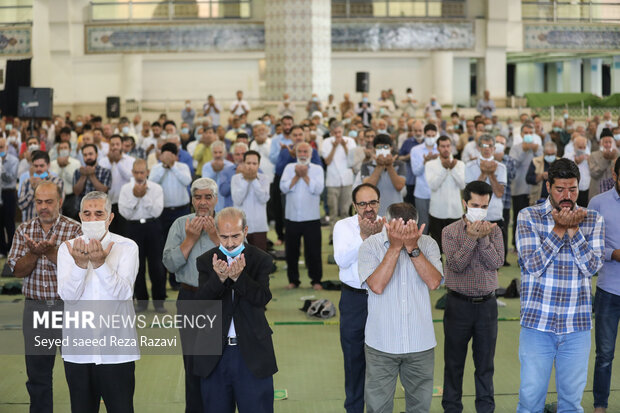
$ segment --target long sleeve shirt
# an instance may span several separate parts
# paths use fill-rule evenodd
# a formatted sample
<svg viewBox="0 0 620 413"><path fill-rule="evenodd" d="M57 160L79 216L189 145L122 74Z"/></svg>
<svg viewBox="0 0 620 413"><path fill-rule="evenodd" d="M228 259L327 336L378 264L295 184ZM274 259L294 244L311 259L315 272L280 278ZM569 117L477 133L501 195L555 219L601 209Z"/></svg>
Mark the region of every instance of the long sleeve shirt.
<svg viewBox="0 0 620 413"><path fill-rule="evenodd" d="M18 206L22 213L22 221L24 222L33 218L36 216L36 208L34 200L35 189L31 183L31 179L27 179L24 183L18 196ZM61 191L64 191L64 185L62 180L57 176L48 173L48 176L42 180L50 181L60 187Z"/></svg>
<svg viewBox="0 0 620 413"><path fill-rule="evenodd" d="M245 180L242 174L236 174L232 177L231 186L231 193L234 206L242 209L246 214L248 229L248 233L254 233L267 232L269 228L267 220L266 205L270 197L270 183L264 174L258 173L257 178L250 181Z"/></svg>
<svg viewBox="0 0 620 413"><path fill-rule="evenodd" d="M503 219L503 201L501 197L498 197L493 193L488 207L486 220L491 221L498 221ZM478 180L481 173L480 166L480 159L469 162L465 165L465 182L467 183ZM496 179L499 184L505 186L507 181L507 174L505 165L497 161L493 161L497 166L494 174ZM490 185L490 180L487 176L484 181Z"/></svg>
<svg viewBox="0 0 620 413"><path fill-rule="evenodd" d="M189 194L186 187L191 184L192 178L189 169L186 165L180 162L175 162L171 168L166 168L160 163L155 165L151 171L149 176L149 180L159 184L162 187L164 196L164 207L168 208L188 205L190 201Z"/></svg>
<svg viewBox="0 0 620 413"><path fill-rule="evenodd" d="M271 140L269 137L263 144L259 144L255 139L249 144L249 149L257 151L261 156L259 165L260 169L264 174L267 178L267 179L270 184L273 180L275 172L275 165L271 162L270 157Z"/></svg>
<svg viewBox="0 0 620 413"><path fill-rule="evenodd" d="M224 165L222 169L218 171L214 171L212 164L212 161L208 162L203 166L202 173L202 177L210 178L216 182L218 186L218 200L215 208L215 212L219 212L221 209L234 205L231 196L231 180L236 170L236 165L228 160L224 160Z"/></svg>
<svg viewBox="0 0 620 413"><path fill-rule="evenodd" d="M208 146L201 142L196 145L193 155L193 159L197 161L196 172L197 175L201 176L204 165L208 162L212 160L212 154L210 146Z"/></svg>
<svg viewBox="0 0 620 413"><path fill-rule="evenodd" d="M488 236L474 240L466 235L467 224L464 218L444 228L442 234L442 245L446 258L446 264L444 268L445 283L446 287L461 294L473 297L484 296L498 289L498 275L497 270L503 265L504 259L503 238L501 228L497 225Z"/></svg>
<svg viewBox="0 0 620 413"><path fill-rule="evenodd" d="M339 275L340 281L354 288L361 289L361 284L358 272L358 251L363 241L360 234L360 229L358 215L342 219L336 222L333 232L334 259L339 267Z"/></svg>
<svg viewBox="0 0 620 413"><path fill-rule="evenodd" d="M277 164L279 155L281 151L281 144L288 145L292 145L293 141L281 134L274 136L271 141L269 156L270 161L275 165Z"/></svg>
<svg viewBox="0 0 620 413"><path fill-rule="evenodd" d="M320 219L320 196L324 188L324 173L323 168L312 163L308 165L308 170L307 175L310 183L306 183L304 179L300 178L292 188L290 186L293 179L296 175L295 170L296 163L292 163L287 165L283 172L280 184L281 192L286 195L285 218L290 221L299 222L318 220Z"/></svg>
<svg viewBox="0 0 620 413"><path fill-rule="evenodd" d="M8 153L0 162L0 185L2 189L15 189L17 185L17 173L19 161L18 158Z"/></svg>
<svg viewBox="0 0 620 413"><path fill-rule="evenodd" d="M620 262L613 259L612 256L614 250L620 249L620 197L615 187L592 198L587 208L597 211L605 219L605 239L603 259L603 265L598 274L597 287L616 295L620 295L620 280L618 276L620 273Z"/></svg>
<svg viewBox="0 0 620 413"><path fill-rule="evenodd" d="M460 191L464 189L465 185L465 164L461 161L457 161L456 165L451 169L444 168L439 157L430 161L425 164L425 175L431 192L429 212L431 216L441 219L456 219L463 215L463 208L461 202Z"/></svg>
<svg viewBox="0 0 620 413"><path fill-rule="evenodd" d="M328 187L333 187L350 186L353 182L353 174L352 170L347 163L347 154L342 146L339 144L335 151L330 164L327 165L326 176L326 181L325 185ZM325 160L330 154L334 144L335 138L331 137L324 140L321 149L321 155ZM355 141L351 138L347 137L343 137L348 151L352 151L356 146Z"/></svg>
<svg viewBox="0 0 620 413"><path fill-rule="evenodd" d="M133 221L138 221L142 219L147 219L158 218L162 213L164 206L164 198L162 186L152 181L147 181L147 191L143 197L136 197L133 193L133 189L135 185L135 181L132 177L131 181L124 185L121 189L118 202L119 212L126 220Z"/></svg>
<svg viewBox="0 0 620 413"><path fill-rule="evenodd" d="M579 225L579 229L571 239L567 232L562 239L553 230L555 223L551 213L553 208L548 198L544 203L525 208L518 214L516 241L521 272L521 326L557 334L562 334L591 330L591 278L603 265L605 231L603 217L595 210L588 210L586 218Z"/></svg>
<svg viewBox="0 0 620 413"><path fill-rule="evenodd" d="M414 197L422 199L430 199L431 195L431 191L428 185L425 175L425 167L424 156L430 153L438 154L436 144L431 150L425 145L417 145L412 148L410 154L410 162L412 171L416 178L415 183Z"/></svg>
<svg viewBox="0 0 620 413"><path fill-rule="evenodd" d="M121 187L128 182L129 182L132 177L132 169L135 158L129 156L123 153L121 159L117 162L111 163L108 157L102 158L99 163L100 166L111 171L111 184L108 193L111 202L114 204L118 203Z"/></svg>
<svg viewBox="0 0 620 413"><path fill-rule="evenodd" d="M278 176L282 176L285 167L289 164L296 162L296 158L291 156L287 148L282 148L278 157L276 165L275 174ZM322 167L322 162L318 153L316 149L312 149L311 163Z"/></svg>
<svg viewBox="0 0 620 413"><path fill-rule="evenodd" d="M74 158L68 158L68 164L64 167L60 167L57 160L51 161L49 170L57 175L63 182L65 195L73 194L73 178L76 170L78 170L81 166L80 162Z"/></svg>
<svg viewBox="0 0 620 413"><path fill-rule="evenodd" d="M542 156L543 150L542 146L540 144L536 152L530 150L524 151L522 147L522 143L514 144L509 153L510 157L512 157L515 163L516 171L511 190L512 196L525 195L529 195L530 191L530 188L526 181L526 175L530 164L533 158L537 156Z"/></svg>

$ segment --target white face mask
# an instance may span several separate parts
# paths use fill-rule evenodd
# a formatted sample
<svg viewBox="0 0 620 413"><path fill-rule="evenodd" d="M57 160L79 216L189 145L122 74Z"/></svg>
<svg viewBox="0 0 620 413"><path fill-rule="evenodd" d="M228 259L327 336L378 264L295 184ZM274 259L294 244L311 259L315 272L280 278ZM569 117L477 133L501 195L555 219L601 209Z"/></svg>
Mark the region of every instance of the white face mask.
<svg viewBox="0 0 620 413"><path fill-rule="evenodd" d="M466 217L469 222L472 222L481 221L485 219L487 215L487 209L479 208L473 208L467 207L467 212Z"/></svg>
<svg viewBox="0 0 620 413"><path fill-rule="evenodd" d="M93 239L101 240L107 232L106 226L107 220L101 221L86 221L82 222L81 227L83 235L90 240Z"/></svg>
<svg viewBox="0 0 620 413"><path fill-rule="evenodd" d="M68 150L61 150L58 152L58 156L61 157L68 157L70 155L70 151Z"/></svg>
<svg viewBox="0 0 620 413"><path fill-rule="evenodd" d="M29 151L32 152L36 151L40 149L40 146L35 144L31 145L28 148Z"/></svg>
<svg viewBox="0 0 620 413"><path fill-rule="evenodd" d="M376 156L385 156L387 157L392 152L388 149L376 149L375 152Z"/></svg>
<svg viewBox="0 0 620 413"><path fill-rule="evenodd" d="M431 147L429 146L434 146L437 138L433 137L425 137L425 145Z"/></svg>
<svg viewBox="0 0 620 413"><path fill-rule="evenodd" d="M496 143L495 146L495 153L504 153L505 147L505 145L500 143Z"/></svg>
<svg viewBox="0 0 620 413"><path fill-rule="evenodd" d="M491 156L488 158L483 157L482 153L481 155L480 153L480 158L481 160L490 161L494 160L494 158L495 157Z"/></svg>

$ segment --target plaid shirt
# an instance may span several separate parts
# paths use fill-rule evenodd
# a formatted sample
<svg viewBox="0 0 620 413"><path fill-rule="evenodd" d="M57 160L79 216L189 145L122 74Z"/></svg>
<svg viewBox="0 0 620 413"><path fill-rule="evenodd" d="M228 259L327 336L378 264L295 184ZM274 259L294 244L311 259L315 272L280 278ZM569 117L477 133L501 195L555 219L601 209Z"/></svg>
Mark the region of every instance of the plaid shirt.
<svg viewBox="0 0 620 413"><path fill-rule="evenodd" d="M104 185L109 188L111 187L111 170L104 168L100 167L99 165L95 165L95 177ZM86 179L83 192L80 194L75 194L81 200L82 197L88 193L96 190L93 184L90 179ZM74 186L81 177L80 169L77 169L74 174L73 181Z"/></svg>
<svg viewBox="0 0 620 413"><path fill-rule="evenodd" d="M51 238L55 233L57 237L56 245L59 246L65 241L75 238L81 235L81 227L79 223L73 220L61 215L48 233L44 233L38 217L22 223L17 229L14 236L13 243L7 261L11 269L14 270L16 263L29 252L24 234L36 242L40 242ZM57 290L57 266L44 255L40 256L32 273L24 278L22 292L26 298L41 300L45 300L60 299Z"/></svg>
<svg viewBox="0 0 620 413"><path fill-rule="evenodd" d="M507 181L502 199L503 201L503 209L511 209L511 183L515 176L517 171L515 162L514 158L513 158L505 154L501 162L505 165L507 173Z"/></svg>
<svg viewBox="0 0 620 413"><path fill-rule="evenodd" d="M614 188L615 184L613 178L608 178L604 179L601 179L599 185L599 193L602 193Z"/></svg>
<svg viewBox="0 0 620 413"><path fill-rule="evenodd" d="M446 287L461 294L473 297L484 296L498 289L498 275L497 270L503 265L504 259L502 230L497 225L488 236L474 241L466 235L467 224L463 218L444 228L442 232L442 244L446 259L446 264L444 270L445 283Z"/></svg>
<svg viewBox="0 0 620 413"><path fill-rule="evenodd" d="M553 230L555 223L551 214L552 206L548 198L545 202L524 209L518 214L516 242L521 270L521 326L558 334L564 334L591 329L591 277L603 266L604 240L604 219L596 210L587 210L587 216L579 226L579 231L570 239L568 233L561 239Z"/></svg>
<svg viewBox="0 0 620 413"><path fill-rule="evenodd" d="M36 217L36 211L34 199L35 189L31 184L30 179L27 179L24 183L19 194L18 201L18 205L22 214L22 222L25 222ZM64 183L60 177L49 173L47 177L43 179L54 183L60 187L62 193L64 194Z"/></svg>

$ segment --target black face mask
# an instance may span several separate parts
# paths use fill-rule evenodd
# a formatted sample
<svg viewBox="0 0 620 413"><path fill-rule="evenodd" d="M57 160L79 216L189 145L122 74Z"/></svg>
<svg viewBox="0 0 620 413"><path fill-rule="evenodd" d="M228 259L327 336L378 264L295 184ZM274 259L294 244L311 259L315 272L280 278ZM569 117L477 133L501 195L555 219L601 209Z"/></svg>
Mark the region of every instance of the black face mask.
<svg viewBox="0 0 620 413"><path fill-rule="evenodd" d="M84 161L87 166L91 166L91 167L96 165L97 160L95 158L94 160Z"/></svg>

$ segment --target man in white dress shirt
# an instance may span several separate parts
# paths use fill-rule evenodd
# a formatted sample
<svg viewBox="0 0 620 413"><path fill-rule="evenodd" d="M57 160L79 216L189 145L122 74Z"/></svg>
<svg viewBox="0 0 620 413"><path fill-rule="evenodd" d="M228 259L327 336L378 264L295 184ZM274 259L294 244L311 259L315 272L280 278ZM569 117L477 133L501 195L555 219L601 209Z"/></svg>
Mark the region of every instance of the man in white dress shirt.
<svg viewBox="0 0 620 413"><path fill-rule="evenodd" d="M578 188L579 189L579 193L576 204L583 208L587 207L589 195L589 189L591 180L589 164L590 151L587 147L587 139L582 136L577 136L573 141L574 151L570 152L565 152L564 157L573 161L577 164L581 175Z"/></svg>
<svg viewBox="0 0 620 413"><path fill-rule="evenodd" d="M344 359L345 381L345 391L346 397L344 406L347 413L364 413L364 378L365 374L364 331L367 315L367 290L361 288L358 272L358 254L359 248L364 240L382 230L384 222L378 215L380 200L380 190L369 182L358 186L353 190L352 197L357 214L339 221L335 224L333 241L334 253L334 258L339 267L339 278L342 283L341 296L339 303L340 317L340 340Z"/></svg>
<svg viewBox="0 0 620 413"><path fill-rule="evenodd" d="M69 311L72 305L80 305L85 309L92 308L91 300L108 301L116 314L132 315L133 288L138 269L138 246L131 240L109 232L109 226L114 217L108 196L102 192L95 191L89 193L82 198L80 212L83 236L65 242L59 247L57 263L58 293L65 302L65 309ZM94 347L80 348L63 344L62 356L64 360L66 379L69 387L72 413L99 412L101 398L109 412L133 412L133 397L135 385L135 361L140 358L138 346L124 346L121 351L111 351L113 347ZM135 329L120 329L108 330L74 329L73 333L86 330L99 336L136 336ZM69 329L62 329L65 337L73 332Z"/></svg>
<svg viewBox="0 0 620 413"><path fill-rule="evenodd" d="M286 235L285 246L287 269L287 274L289 282L288 289L298 288L300 283L299 278L298 260L300 255L300 243L302 236L304 240L304 254L305 262L314 290L322 290L321 281L322 275L321 238L320 209L320 196L324 188L324 172L321 166L311 163L312 147L307 143L303 142L296 145L297 162L286 165L280 181L280 189L286 197L285 216Z"/></svg>
<svg viewBox="0 0 620 413"><path fill-rule="evenodd" d="M333 226L336 221L349 215L349 210L351 203L351 192L353 181L353 174L352 169L348 167L347 159L349 151L353 150L356 146L355 140L349 137L343 136L343 128L341 122L333 122L331 128L331 136L323 141L321 148L321 154L327 166L326 174L327 200L329 212L329 223Z"/></svg>
<svg viewBox="0 0 620 413"><path fill-rule="evenodd" d="M443 228L460 219L463 213L461 202L461 195L460 191L464 189L465 185L465 163L452 157L452 143L449 137L445 136L441 136L437 141L437 148L439 152L439 157L430 161L425 164L425 176L431 192L429 212L430 219L429 226L429 232L431 236L437 243L442 252L441 240Z"/></svg>
<svg viewBox="0 0 620 413"><path fill-rule="evenodd" d="M251 150L244 153L243 158L243 167L240 173L235 174L232 178L231 185L231 193L234 206L244 211L247 219L248 232L246 238L248 243L257 247L265 251L267 250L267 233L269 229L267 221L267 217L266 206L270 196L270 183L268 179L264 174L259 172L259 164L261 160L261 155L255 151Z"/></svg>
<svg viewBox="0 0 620 413"><path fill-rule="evenodd" d="M59 142L57 147L58 151L58 157L50 163L50 171L56 174L62 179L64 184L63 187L65 196L62 207L62 214L73 219L77 219L79 207L77 204L77 200L73 191L73 178L76 170L81 169L81 163L75 158L71 157L71 146L69 142L65 141Z"/></svg>
<svg viewBox="0 0 620 413"><path fill-rule="evenodd" d="M271 138L268 137L269 131L269 127L263 123L254 127L253 136L254 134L254 139L250 142L249 149L257 152L261 155L260 162L260 169L267 178L270 184L273 180L275 170L275 166L271 161L269 157L271 145Z"/></svg>
<svg viewBox="0 0 620 413"><path fill-rule="evenodd" d="M248 102L243 99L243 91L239 90L236 93L237 100L231 103L230 108L230 113L236 116L246 115L249 113L250 109Z"/></svg>
<svg viewBox="0 0 620 413"><path fill-rule="evenodd" d="M126 223L124 217L119 213L118 206L119 197L121 188L124 184L128 183L132 176L132 166L135 159L123 153L122 148L122 137L119 135L112 135L109 141L109 150L107 156L102 158L99 162L100 167L110 169L112 179L108 193L112 206L112 211L116 217L112 226L112 232L116 233L120 235L125 235L125 230Z"/></svg>
<svg viewBox="0 0 620 413"><path fill-rule="evenodd" d="M428 235L429 229L429 213L431 192L426 179L425 172L425 164L430 161L437 158L440 154L437 150L436 142L438 133L437 127L433 124L428 123L424 128L424 145L419 145L412 147L410 154L410 161L412 172L415 176L415 187L414 191L415 205L419 217L418 225L425 224L424 233Z"/></svg>
<svg viewBox="0 0 620 413"><path fill-rule="evenodd" d="M157 183L147 180L148 174L146 160L140 159L133 163L132 172L133 178L121 188L119 200L119 212L127 220L126 227L127 236L139 246L139 268L135 286L135 296L138 301L136 311L140 312L146 310L149 298L145 277L147 260L151 285L152 297L155 310L160 313L166 312L163 303L166 297L165 285L166 281L164 267L162 263L162 255L164 244L161 225L159 218L163 210L164 198L162 187Z"/></svg>

